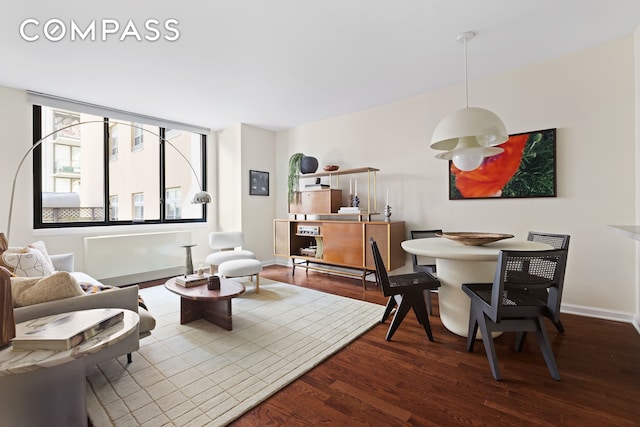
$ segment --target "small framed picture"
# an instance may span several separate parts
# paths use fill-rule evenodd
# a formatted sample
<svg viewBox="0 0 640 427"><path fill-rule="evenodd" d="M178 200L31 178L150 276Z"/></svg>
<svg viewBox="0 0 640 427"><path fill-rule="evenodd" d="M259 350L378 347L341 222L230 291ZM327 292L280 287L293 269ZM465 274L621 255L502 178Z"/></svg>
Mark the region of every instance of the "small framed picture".
<svg viewBox="0 0 640 427"><path fill-rule="evenodd" d="M252 195L265 196L269 196L269 172L250 170L250 190L249 194Z"/></svg>

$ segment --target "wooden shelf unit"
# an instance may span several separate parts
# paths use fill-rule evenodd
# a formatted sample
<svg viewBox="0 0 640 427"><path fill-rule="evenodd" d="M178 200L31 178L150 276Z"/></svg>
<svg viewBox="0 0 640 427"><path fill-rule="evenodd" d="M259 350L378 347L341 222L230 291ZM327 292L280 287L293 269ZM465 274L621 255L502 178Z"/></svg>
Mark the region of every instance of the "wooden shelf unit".
<svg viewBox="0 0 640 427"><path fill-rule="evenodd" d="M276 256L288 257L292 259L294 275L296 267L336 273L358 277L362 279L363 287L366 291L366 276L375 270L375 266L368 239L372 237L376 240L388 271L402 267L405 263L405 254L400 244L405 238L405 225L404 221L392 222L374 221L298 220L275 219L274 224L274 252ZM300 249L316 245L322 248L320 257L300 255ZM311 227L318 227L318 235L297 233L299 225ZM339 267L361 271L358 273L333 269L329 267Z"/></svg>
<svg viewBox="0 0 640 427"><path fill-rule="evenodd" d="M377 173L380 169L369 167L356 168L339 170L328 172L320 172L300 175L300 180L315 178L329 177L329 188L325 189L305 190L300 191L299 203L289 204L289 214L316 215L336 215L357 217L359 221L371 221L371 216L380 214L376 212L377 198ZM342 202L342 191L338 188L340 184L339 176L344 175L353 175L355 174L366 174L366 199L361 200L360 206L363 206L360 213L338 213L337 211Z"/></svg>

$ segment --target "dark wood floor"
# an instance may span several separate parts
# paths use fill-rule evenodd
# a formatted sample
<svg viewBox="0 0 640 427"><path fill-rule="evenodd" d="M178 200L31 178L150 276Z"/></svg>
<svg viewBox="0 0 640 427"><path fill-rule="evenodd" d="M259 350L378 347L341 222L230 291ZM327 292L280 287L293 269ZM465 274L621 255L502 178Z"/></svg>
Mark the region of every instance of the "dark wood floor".
<svg viewBox="0 0 640 427"><path fill-rule="evenodd" d="M494 381L482 345L478 341L474 354L465 351L465 340L447 331L440 322L437 311L437 296L434 296L434 315L430 317L435 342L429 342L423 330L410 312L390 342L384 340L388 324L379 324L346 347L231 424L235 427L324 425L331 426L429 426L434 425L499 426L559 425L576 426L640 426L640 336L633 325L570 315L561 316L567 332L559 335L551 324L547 323L562 380L554 381L549 374L534 337L529 337L521 354L513 350L514 336L508 333L495 339L503 381ZM262 277L381 304L387 301L375 286L364 292L359 281L318 272L297 272L293 278L289 267L274 266L265 268Z"/></svg>

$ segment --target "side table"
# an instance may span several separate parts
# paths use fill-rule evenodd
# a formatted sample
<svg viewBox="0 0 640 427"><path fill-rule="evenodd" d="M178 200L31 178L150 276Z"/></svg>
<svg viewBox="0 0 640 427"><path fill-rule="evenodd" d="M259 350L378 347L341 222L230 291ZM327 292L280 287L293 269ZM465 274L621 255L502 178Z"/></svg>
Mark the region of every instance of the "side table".
<svg viewBox="0 0 640 427"><path fill-rule="evenodd" d="M69 350L59 352L38 350L34 351L14 351L10 345L0 351L0 415L3 425L12 426L87 426L86 397L86 369L83 357L89 354L95 353L124 339L134 332L139 321L138 313L124 309L124 320ZM36 319L40 322L60 316L55 315Z"/></svg>

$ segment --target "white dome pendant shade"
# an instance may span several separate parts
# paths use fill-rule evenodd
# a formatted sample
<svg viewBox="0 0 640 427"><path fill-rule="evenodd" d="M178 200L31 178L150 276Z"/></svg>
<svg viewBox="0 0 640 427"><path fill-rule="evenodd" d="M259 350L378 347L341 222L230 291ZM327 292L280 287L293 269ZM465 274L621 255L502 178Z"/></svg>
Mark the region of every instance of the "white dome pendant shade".
<svg viewBox="0 0 640 427"><path fill-rule="evenodd" d="M502 148L494 147L508 140L508 133L502 120L494 113L486 109L475 107L468 107L468 90L466 42L475 36L474 32L466 32L458 36L457 40L464 43L465 59L465 87L466 107L450 114L443 118L437 125L433 132L430 148L438 150L449 150L435 156L439 159L452 160L455 166L460 170L467 171L475 169L481 165L484 158L498 154L504 151Z"/></svg>
<svg viewBox="0 0 640 427"><path fill-rule="evenodd" d="M432 135L431 144L431 148L439 150L451 150L456 148L459 138L475 137L476 141L480 146L487 147L501 144L507 140L508 136L506 128L502 120L494 113L488 110L477 107L468 107L456 111L443 118L437 125Z"/></svg>
<svg viewBox="0 0 640 427"><path fill-rule="evenodd" d="M488 157L502 153L505 149L498 147L488 147L479 145L475 136L458 138L455 142L456 144L453 150L437 154L435 157L439 159L452 160L455 166L462 171L470 171L479 167L482 163L485 157Z"/></svg>

